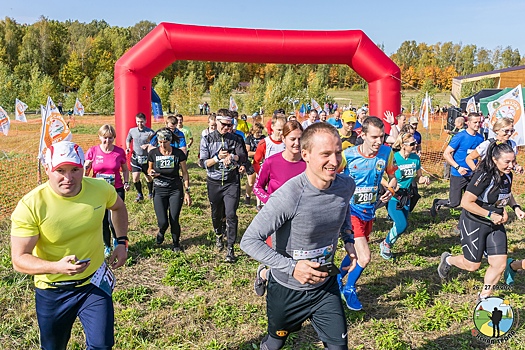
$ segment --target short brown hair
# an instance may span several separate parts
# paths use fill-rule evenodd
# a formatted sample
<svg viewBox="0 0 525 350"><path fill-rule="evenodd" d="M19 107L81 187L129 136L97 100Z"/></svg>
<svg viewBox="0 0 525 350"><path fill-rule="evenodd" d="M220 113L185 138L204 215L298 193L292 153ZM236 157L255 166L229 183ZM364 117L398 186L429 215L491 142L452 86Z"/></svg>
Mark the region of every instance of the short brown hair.
<svg viewBox="0 0 525 350"><path fill-rule="evenodd" d="M382 130L384 130L384 125L383 121L379 118L374 116L370 116L363 122L362 127L362 133L367 133L370 126L371 125Z"/></svg>
<svg viewBox="0 0 525 350"><path fill-rule="evenodd" d="M301 149L306 150L310 152L313 146L313 138L315 134L320 133L327 133L336 137L340 139L339 133L335 127L330 124L326 123L315 123L306 128L303 133L301 137Z"/></svg>

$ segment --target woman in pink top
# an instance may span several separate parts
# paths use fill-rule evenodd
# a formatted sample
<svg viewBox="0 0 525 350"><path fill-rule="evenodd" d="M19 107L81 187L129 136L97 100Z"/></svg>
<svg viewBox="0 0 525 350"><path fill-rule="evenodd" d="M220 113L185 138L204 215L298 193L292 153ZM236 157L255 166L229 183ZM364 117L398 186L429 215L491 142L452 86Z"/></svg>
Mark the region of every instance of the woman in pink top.
<svg viewBox="0 0 525 350"><path fill-rule="evenodd" d="M126 163L126 155L123 149L113 144L116 134L115 129L110 125L106 124L99 129L98 133L100 144L92 147L87 151L85 159L85 176L89 176L92 169L94 177L103 179L114 186L118 195L124 200L125 198L125 191L129 191L129 170ZM105 251L107 256L111 251L111 246L110 237L112 233L114 239L116 238L115 231L110 218L109 210L107 210L103 221L103 239L106 249ZM124 181L122 181L121 170Z"/></svg>
<svg viewBox="0 0 525 350"><path fill-rule="evenodd" d="M300 123L296 121L290 121L285 123L283 129L282 138L285 145L284 151L273 155L266 159L261 168L254 186L253 191L258 198L265 204L268 200L270 195L274 192L288 180L303 172L306 168L306 164L301 157L300 140L303 129Z"/></svg>

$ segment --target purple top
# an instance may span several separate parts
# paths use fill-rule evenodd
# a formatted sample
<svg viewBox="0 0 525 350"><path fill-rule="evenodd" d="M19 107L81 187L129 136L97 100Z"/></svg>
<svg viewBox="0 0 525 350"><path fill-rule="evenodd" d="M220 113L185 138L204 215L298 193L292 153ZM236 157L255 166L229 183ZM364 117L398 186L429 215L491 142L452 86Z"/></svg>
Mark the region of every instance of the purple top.
<svg viewBox="0 0 525 350"><path fill-rule="evenodd" d="M126 158L125 151L121 148L115 145L114 148L110 153L106 153L101 150L100 145L97 145L90 148L86 154L85 160L92 160L91 169L93 173L93 177L100 178L104 178L107 182L111 184L116 188L121 188L124 186L120 172L121 166L126 163Z"/></svg>
<svg viewBox="0 0 525 350"><path fill-rule="evenodd" d="M267 202L271 194L284 184L288 180L304 172L306 168L306 164L303 159L302 159L297 162L290 162L284 159L281 152L271 156L265 160L258 175L255 183L253 187L253 191L258 198L264 203Z"/></svg>

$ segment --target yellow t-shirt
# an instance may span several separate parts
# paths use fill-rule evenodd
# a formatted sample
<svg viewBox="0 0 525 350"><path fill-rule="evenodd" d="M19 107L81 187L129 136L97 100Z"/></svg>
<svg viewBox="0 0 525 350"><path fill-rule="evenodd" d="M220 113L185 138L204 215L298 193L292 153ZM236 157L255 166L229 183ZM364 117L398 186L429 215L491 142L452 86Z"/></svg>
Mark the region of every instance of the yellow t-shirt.
<svg viewBox="0 0 525 350"><path fill-rule="evenodd" d="M33 255L47 261L57 261L68 255L76 255L78 259L91 258L90 266L82 273L74 276L58 274L35 275L35 287L43 289L49 288L48 282L54 282L72 280L80 280L93 274L102 264L104 260L104 253L102 235L102 222L106 209L114 205L117 199L117 194L114 188L104 180L84 177L82 183L82 188L79 194L73 197L64 197L55 193L47 182L32 190L21 199L11 216L12 223L11 236L24 237L40 236L33 251Z"/></svg>

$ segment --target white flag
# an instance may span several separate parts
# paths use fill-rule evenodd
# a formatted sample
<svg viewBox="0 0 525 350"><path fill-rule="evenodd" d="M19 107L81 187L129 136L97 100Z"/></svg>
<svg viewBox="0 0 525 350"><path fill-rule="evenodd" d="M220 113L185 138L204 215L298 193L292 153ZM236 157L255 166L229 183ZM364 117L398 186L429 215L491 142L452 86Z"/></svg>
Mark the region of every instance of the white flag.
<svg viewBox="0 0 525 350"><path fill-rule="evenodd" d="M237 111L238 109L238 107L233 97L231 95L230 97L229 110L232 111Z"/></svg>
<svg viewBox="0 0 525 350"><path fill-rule="evenodd" d="M82 104L77 97L76 100L73 113L75 115L83 116L84 114L84 108Z"/></svg>
<svg viewBox="0 0 525 350"><path fill-rule="evenodd" d="M477 113L477 108L475 100L476 99L472 96L468 101L466 107L466 112L469 113Z"/></svg>
<svg viewBox="0 0 525 350"><path fill-rule="evenodd" d="M6 137L7 136L10 128L10 119L6 111L0 106L0 129L3 133Z"/></svg>
<svg viewBox="0 0 525 350"><path fill-rule="evenodd" d="M68 141L72 139L72 135L70 129L50 97L48 97L47 103L45 109L42 109L42 128L39 149L39 157L42 161L44 159L46 148L57 142L64 141Z"/></svg>
<svg viewBox="0 0 525 350"><path fill-rule="evenodd" d="M525 145L525 123L524 108L521 84L511 90L497 99L488 103L487 106L490 118L490 127L492 128L497 119L504 118L513 118L515 133L510 137L516 142L517 146ZM493 135L492 129L490 134Z"/></svg>
<svg viewBox="0 0 525 350"><path fill-rule="evenodd" d="M15 119L19 121L26 122L27 122L27 120L25 115L25 111L28 107L26 104L18 99L16 99L15 102Z"/></svg>
<svg viewBox="0 0 525 350"><path fill-rule="evenodd" d="M322 110L321 106L312 98L311 101L311 108L317 110L317 111L319 114Z"/></svg>
<svg viewBox="0 0 525 350"><path fill-rule="evenodd" d="M431 100L428 94L428 92L426 92L426 94L422 101L421 107L420 110L420 119L422 120L424 128L428 128L429 118L429 114L431 110Z"/></svg>

